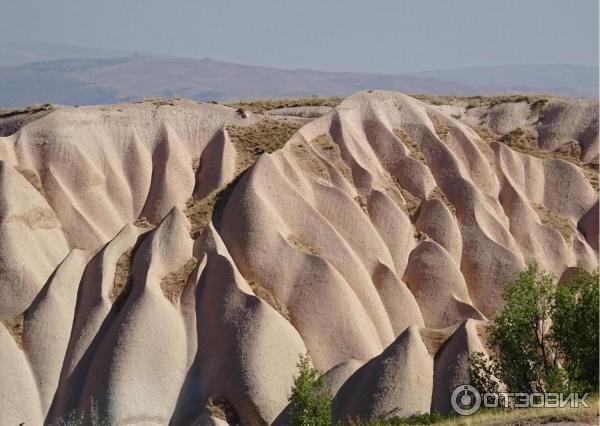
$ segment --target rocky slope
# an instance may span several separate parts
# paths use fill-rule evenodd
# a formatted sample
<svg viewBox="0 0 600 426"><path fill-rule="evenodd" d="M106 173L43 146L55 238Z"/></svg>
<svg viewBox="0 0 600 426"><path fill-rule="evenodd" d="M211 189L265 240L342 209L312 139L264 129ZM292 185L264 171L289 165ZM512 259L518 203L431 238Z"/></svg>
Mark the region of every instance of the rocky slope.
<svg viewBox="0 0 600 426"><path fill-rule="evenodd" d="M181 101L160 101L90 107L46 107L0 117L0 339L0 424L53 424L73 412L89 410L91 400L112 424L282 424L299 354L308 352L315 366L326 373L327 384L334 398L334 416L408 415L431 410L448 411L452 388L465 381L467 353L483 348L477 329L501 302L502 284L532 259L559 277L578 264L590 269L598 266L598 101L563 98L413 98L394 92L359 92L332 108L288 108L256 115L220 105Z"/></svg>

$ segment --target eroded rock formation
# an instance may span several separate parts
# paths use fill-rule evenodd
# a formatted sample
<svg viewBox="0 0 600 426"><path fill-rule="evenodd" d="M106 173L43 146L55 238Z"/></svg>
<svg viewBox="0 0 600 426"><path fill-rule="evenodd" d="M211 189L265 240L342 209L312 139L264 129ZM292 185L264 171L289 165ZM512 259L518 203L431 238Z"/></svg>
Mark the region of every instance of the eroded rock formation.
<svg viewBox="0 0 600 426"><path fill-rule="evenodd" d="M402 94L376 91L354 94L334 108L309 107L243 115L225 106L184 101L139 103L88 107L54 107L4 129L0 144L0 424L52 424L71 413L88 411L91 400L112 424L270 424L283 417L299 354L308 352L314 365L325 373L334 401L334 417L400 415L448 408L448 396L466 374L468 352L482 348L476 327L500 305L504 282L534 259L558 277L574 265L597 268L598 244L598 102L572 99L490 101L475 105L460 99L437 106Z"/></svg>

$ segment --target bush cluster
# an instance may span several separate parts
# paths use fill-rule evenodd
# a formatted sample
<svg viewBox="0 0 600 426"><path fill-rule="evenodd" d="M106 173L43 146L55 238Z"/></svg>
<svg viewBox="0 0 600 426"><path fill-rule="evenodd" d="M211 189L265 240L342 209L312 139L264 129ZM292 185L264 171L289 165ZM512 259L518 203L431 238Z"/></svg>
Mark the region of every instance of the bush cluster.
<svg viewBox="0 0 600 426"><path fill-rule="evenodd" d="M475 353L470 356L470 383L482 392L497 392L501 383L511 392L593 392L598 390L599 297L598 272L589 273L580 267L566 282L558 284L553 276L540 270L538 264L532 263L512 281L505 286L504 308L496 314L487 330L489 355Z"/></svg>

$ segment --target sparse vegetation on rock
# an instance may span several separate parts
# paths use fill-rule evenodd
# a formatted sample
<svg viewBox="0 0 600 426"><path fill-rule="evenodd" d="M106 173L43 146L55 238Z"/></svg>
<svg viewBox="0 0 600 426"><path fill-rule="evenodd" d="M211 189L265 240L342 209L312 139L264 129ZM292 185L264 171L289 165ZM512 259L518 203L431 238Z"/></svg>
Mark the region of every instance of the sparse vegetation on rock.
<svg viewBox="0 0 600 426"><path fill-rule="evenodd" d="M238 157L236 160L236 175L254 163L258 157L264 153L271 153L281 148L298 129L299 125L293 122L285 120L263 119L253 124L235 125L228 126L227 130L236 151Z"/></svg>
<svg viewBox="0 0 600 426"><path fill-rule="evenodd" d="M261 113L270 110L280 108L287 108L305 106L337 106L343 99L343 97L336 96L330 97L310 96L312 97L289 98L275 99L263 98L248 100L243 100L227 103L225 105L235 108L241 108L247 111L251 111L257 113Z"/></svg>

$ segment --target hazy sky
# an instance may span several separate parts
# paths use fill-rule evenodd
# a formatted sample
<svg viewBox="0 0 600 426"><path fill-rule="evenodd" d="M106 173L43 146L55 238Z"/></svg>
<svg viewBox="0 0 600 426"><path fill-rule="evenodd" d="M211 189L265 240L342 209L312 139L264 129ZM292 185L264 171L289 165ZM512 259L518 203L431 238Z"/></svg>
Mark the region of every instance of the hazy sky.
<svg viewBox="0 0 600 426"><path fill-rule="evenodd" d="M551 63L598 65L598 0L337 0L272 0L244 1L222 0L207 1L191 0L0 0L0 43L38 41L101 48L152 52L191 57L206 57L246 64L267 65L289 68L383 72L402 72L476 65Z"/></svg>

